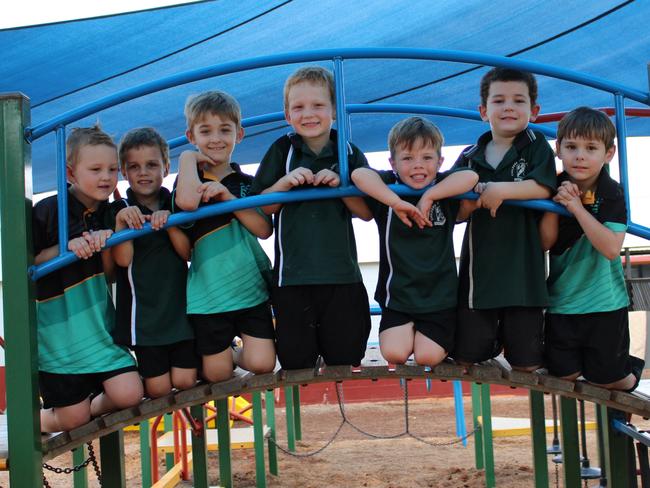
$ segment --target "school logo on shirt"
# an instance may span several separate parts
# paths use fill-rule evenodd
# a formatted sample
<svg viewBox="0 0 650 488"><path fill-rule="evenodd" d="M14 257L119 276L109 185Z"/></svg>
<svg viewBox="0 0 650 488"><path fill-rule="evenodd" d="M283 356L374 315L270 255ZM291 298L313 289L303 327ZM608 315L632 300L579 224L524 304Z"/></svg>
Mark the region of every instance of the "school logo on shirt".
<svg viewBox="0 0 650 488"><path fill-rule="evenodd" d="M511 166L511 175L514 181L522 181L527 172L527 168L528 164L525 159L521 158Z"/></svg>
<svg viewBox="0 0 650 488"><path fill-rule="evenodd" d="M446 218L441 207L439 202L434 202L429 212L429 216L428 217L434 226L443 226L446 222Z"/></svg>

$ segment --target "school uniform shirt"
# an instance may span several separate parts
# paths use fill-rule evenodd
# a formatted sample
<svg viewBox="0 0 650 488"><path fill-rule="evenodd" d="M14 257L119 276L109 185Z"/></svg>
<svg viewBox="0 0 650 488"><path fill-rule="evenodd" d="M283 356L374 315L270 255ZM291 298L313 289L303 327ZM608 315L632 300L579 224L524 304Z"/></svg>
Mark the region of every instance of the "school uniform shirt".
<svg viewBox="0 0 650 488"><path fill-rule="evenodd" d="M253 307L269 300L270 261L258 241L231 212L202 219L183 227L193 246L187 284L187 314L207 314L228 312ZM236 197L241 198L248 196L253 177L242 172L237 163L231 163L232 172L219 181ZM210 176L199 169L199 177L202 183L213 181ZM175 189L172 199L172 207L175 212L183 211L174 203ZM211 205L216 202L201 202L200 206Z"/></svg>
<svg viewBox="0 0 650 488"><path fill-rule="evenodd" d="M428 313L456 307L458 282L453 243L453 230L460 200L445 199L434 202L429 214L433 226L420 229L416 226L408 227L396 216L391 208L372 198L365 199L372 212L379 231L380 253L379 276L374 299L383 307L406 313ZM385 184L401 183L398 176L392 171L377 171ZM409 203L416 205L420 197L401 197ZM449 173L437 173L436 184L444 179Z"/></svg>
<svg viewBox="0 0 650 488"><path fill-rule="evenodd" d="M275 257L273 283L278 286L361 283L361 276L357 261L355 238L351 220L352 215L341 199L307 201L284 204L274 218L275 236ZM318 155L314 154L298 134L284 135L273 143L262 160L251 190L254 195L261 192L298 167L308 168L315 174L324 169L330 169L338 174L337 132L332 129L329 143ZM356 168L367 166L367 159L356 146L348 143L348 158L349 174ZM302 185L300 189L314 188L312 185Z"/></svg>
<svg viewBox="0 0 650 488"><path fill-rule="evenodd" d="M114 326L115 312L106 281L100 252L85 260L79 260L36 281L36 302L39 366L40 371L62 374L91 373L109 371L135 365L134 359L124 348L115 345L110 334ZM35 255L45 249L58 244L58 223L57 196L53 195L37 203L33 210L33 238ZM88 209L68 190L68 222L69 239L80 237L84 231L110 228L107 221L108 204L103 202L95 212Z"/></svg>
<svg viewBox="0 0 650 488"><path fill-rule="evenodd" d="M544 254L541 247L538 226L541 213L530 209L503 204L499 208L494 219L488 209L478 209L472 213L466 228L461 252L460 265L459 304L474 309L490 309L515 306L544 307L549 303L545 283ZM527 128L515 137L513 144L495 169L485 159L485 148L492 139L491 131L482 135L476 145L466 148L455 163L454 168L469 167L478 173L480 182L513 182L533 180L554 190L556 181L554 152L542 134Z"/></svg>
<svg viewBox="0 0 650 488"><path fill-rule="evenodd" d="M558 239L550 251L550 272L547 280L550 298L549 312L557 314L578 314L613 311L629 306L629 302L620 255L611 261L594 248L575 218L560 215ZM607 228L614 232L625 232L627 228L627 214L623 189L603 168L599 175L593 204L584 204L585 209ZM558 184L569 179L565 172L558 177Z"/></svg>
<svg viewBox="0 0 650 488"><path fill-rule="evenodd" d="M187 264L175 251L166 230L159 230L133 240L134 253L131 264L127 267L116 266L117 323L113 335L116 343L133 346L157 346L171 344L193 338L193 331L186 317L186 298ZM129 187L126 199L114 201L111 207L112 215L116 216L119 211L129 206L137 206L144 215L151 215L153 211L138 202L134 193ZM159 210L171 210L171 192L162 186L159 195Z"/></svg>

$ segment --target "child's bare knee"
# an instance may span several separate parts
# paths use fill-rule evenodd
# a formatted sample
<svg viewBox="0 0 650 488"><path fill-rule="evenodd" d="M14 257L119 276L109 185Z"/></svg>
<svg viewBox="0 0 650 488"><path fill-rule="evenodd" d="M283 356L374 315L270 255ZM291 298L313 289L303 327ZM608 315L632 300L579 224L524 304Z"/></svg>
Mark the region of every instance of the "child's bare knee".
<svg viewBox="0 0 650 488"><path fill-rule="evenodd" d="M273 371L275 367L275 358L269 358L259 357L251 361L247 358L246 366L248 370L252 373L257 374L261 374L268 373Z"/></svg>
<svg viewBox="0 0 650 488"><path fill-rule="evenodd" d="M173 386L179 390L183 390L191 388L196 384L196 373L195 375L179 378L175 378L173 382Z"/></svg>
<svg viewBox="0 0 650 488"><path fill-rule="evenodd" d="M382 349L382 355L387 362L395 364L405 364L411 354L409 352L389 349L388 349Z"/></svg>
<svg viewBox="0 0 650 488"><path fill-rule="evenodd" d="M445 351L428 351L422 352L417 350L414 354L414 359L418 365L428 366L432 367L437 365L443 361L446 358L447 354Z"/></svg>
<svg viewBox="0 0 650 488"><path fill-rule="evenodd" d="M219 369L205 370L203 373L203 377L209 382L214 383L227 380L233 376L233 372L231 368L225 368L223 369Z"/></svg>

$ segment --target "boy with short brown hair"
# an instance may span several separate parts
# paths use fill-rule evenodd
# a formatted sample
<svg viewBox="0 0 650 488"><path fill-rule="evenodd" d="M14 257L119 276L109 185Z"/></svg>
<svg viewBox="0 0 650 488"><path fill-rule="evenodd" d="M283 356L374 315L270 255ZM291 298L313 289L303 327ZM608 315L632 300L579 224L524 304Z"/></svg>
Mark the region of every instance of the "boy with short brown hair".
<svg viewBox="0 0 650 488"><path fill-rule="evenodd" d="M573 216L567 217L552 213L545 214L540 225L543 247L550 250L550 268L548 280L550 303L546 313L545 340L547 364L550 374L573 380L581 375L587 380L606 388L632 391L638 384L644 365L643 360L629 355L628 305L629 301L620 256L627 226L627 214L623 188L610 177L605 167L615 155L615 127L604 113L587 107L580 107L566 114L558 126L556 146L558 157L562 160L564 172L558 176L559 188L554 200L564 206Z"/></svg>
<svg viewBox="0 0 650 488"><path fill-rule="evenodd" d="M480 195L477 201L463 201L461 213L469 217L460 258L459 310L455 350L450 355L465 365L494 358L503 349L506 358L515 369L530 371L537 369L543 361L543 309L548 303L545 281L544 256L540 243L538 227L539 213L530 209L502 204L504 200L544 199L550 197L555 181L555 165L553 151L543 135L528 128L529 122L534 121L540 110L537 100L537 82L531 73L505 68L493 68L482 78L480 113L483 120L490 123L490 131L482 135L476 144L464 149L454 167L470 167L479 174L479 182L475 189Z"/></svg>

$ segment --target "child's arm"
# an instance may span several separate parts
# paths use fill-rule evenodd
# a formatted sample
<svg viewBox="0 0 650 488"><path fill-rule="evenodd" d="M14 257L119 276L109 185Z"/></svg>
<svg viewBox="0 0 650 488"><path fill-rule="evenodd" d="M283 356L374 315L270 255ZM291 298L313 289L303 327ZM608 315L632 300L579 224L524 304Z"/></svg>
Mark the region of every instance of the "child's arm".
<svg viewBox="0 0 650 488"><path fill-rule="evenodd" d="M430 224L419 209L413 205L403 200L389 188L384 183L378 173L368 167L362 167L355 169L352 173L351 178L354 184L362 191L376 200L392 208L394 212L406 226L412 227L413 222L420 228Z"/></svg>
<svg viewBox="0 0 650 488"><path fill-rule="evenodd" d="M421 197L416 205L423 215L428 216L432 206L435 201L461 194L471 190L475 186L478 181L478 175L472 170L469 169L465 170L460 170L450 174L441 181L428 189Z"/></svg>
<svg viewBox="0 0 650 488"><path fill-rule="evenodd" d="M481 207L489 209L492 217L495 217L498 209L504 200L548 199L552 194L551 190L547 187L538 183L534 180L530 179L529 180L510 182L489 182L477 185L476 191L481 194L479 200Z"/></svg>
<svg viewBox="0 0 650 488"><path fill-rule="evenodd" d="M311 170L303 167L300 167L293 170L279 179L272 185L261 192L263 194L277 192L283 192L288 191L295 187L305 184L312 185L314 182L314 175ZM267 215L273 214L278 212L283 205L278 203L261 207L262 211Z"/></svg>
<svg viewBox="0 0 650 488"><path fill-rule="evenodd" d="M167 232L173 247L176 252L183 260L188 261L190 260L191 252L191 244L189 239L185 233L180 229L176 227L169 227ZM170 210L159 210L152 213L150 217L151 226L155 230L161 230L167 223L168 219L171 214Z"/></svg>
<svg viewBox="0 0 650 488"><path fill-rule="evenodd" d="M551 249L557 240L559 229L559 215L553 212L545 212L540 221L539 226L540 240L542 248L545 251Z"/></svg>
<svg viewBox="0 0 650 488"><path fill-rule="evenodd" d="M370 221L373 217L371 210L370 210L362 197L345 197L341 199L345 205L352 214L352 215L365 221Z"/></svg>
<svg viewBox="0 0 650 488"><path fill-rule="evenodd" d="M268 219L265 215L261 215L255 208L247 208L249 209L238 210L233 212L236 218L254 235L259 238L266 239L272 234L273 230L272 226ZM201 184L198 189L201 192L203 201L207 202L211 200L222 201L227 201L237 199L222 183L212 181Z"/></svg>
<svg viewBox="0 0 650 488"><path fill-rule="evenodd" d="M602 224L584 208L580 196L580 192L575 184L566 181L558 188L558 192L553 200L565 206L566 208L576 219L594 248L609 260L615 259L620 253L625 236L625 232L614 232Z"/></svg>
<svg viewBox="0 0 650 488"><path fill-rule="evenodd" d="M198 208L204 193L199 189L202 183L199 177L198 168L198 164L205 163L211 164L211 160L205 156L195 151L184 151L179 158L179 170L176 187L175 203L181 209L187 211L192 211Z"/></svg>
<svg viewBox="0 0 650 488"><path fill-rule="evenodd" d="M127 228L134 229L141 229L146 220L145 216L141 212L137 206L129 206L120 210L115 217L115 231L118 232ZM112 247L112 256L116 264L122 267L128 267L132 262L134 250L133 246L133 242L130 240Z"/></svg>
<svg viewBox="0 0 650 488"><path fill-rule="evenodd" d="M58 256L59 254L59 248L58 244L48 248L42 249L34 258L34 265L38 265L50 260Z"/></svg>

